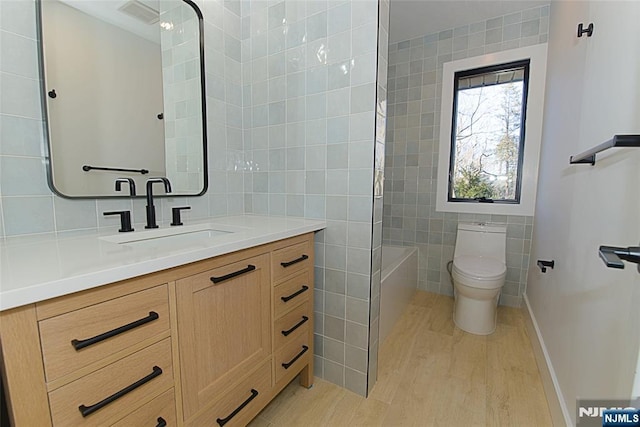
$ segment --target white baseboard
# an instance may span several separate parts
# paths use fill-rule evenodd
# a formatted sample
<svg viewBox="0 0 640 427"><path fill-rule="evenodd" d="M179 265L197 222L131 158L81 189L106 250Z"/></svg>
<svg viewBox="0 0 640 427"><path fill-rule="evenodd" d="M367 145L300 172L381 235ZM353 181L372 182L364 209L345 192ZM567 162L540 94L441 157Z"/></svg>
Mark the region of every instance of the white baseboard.
<svg viewBox="0 0 640 427"><path fill-rule="evenodd" d="M541 376L552 420L554 426L572 426L573 424L559 386L558 380L542 337L536 320L531 308L526 292L523 297L525 303L522 308L525 318L525 322Z"/></svg>

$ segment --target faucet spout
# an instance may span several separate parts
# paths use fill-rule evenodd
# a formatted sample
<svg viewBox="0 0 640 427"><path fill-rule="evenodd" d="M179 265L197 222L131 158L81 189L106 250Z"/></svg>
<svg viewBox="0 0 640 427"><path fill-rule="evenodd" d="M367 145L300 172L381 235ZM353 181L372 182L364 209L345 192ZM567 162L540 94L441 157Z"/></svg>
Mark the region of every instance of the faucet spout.
<svg viewBox="0 0 640 427"><path fill-rule="evenodd" d="M127 183L129 187L130 196L136 196L136 192L135 181L131 178L117 178L115 182L115 191L121 191L122 185L123 183Z"/></svg>
<svg viewBox="0 0 640 427"><path fill-rule="evenodd" d="M156 221L155 209L152 189L154 183L163 183L166 194L172 192L170 181L165 177L156 177L154 178L149 178L146 182L146 197L147 201L146 210L147 225L144 227L147 229L158 228Z"/></svg>

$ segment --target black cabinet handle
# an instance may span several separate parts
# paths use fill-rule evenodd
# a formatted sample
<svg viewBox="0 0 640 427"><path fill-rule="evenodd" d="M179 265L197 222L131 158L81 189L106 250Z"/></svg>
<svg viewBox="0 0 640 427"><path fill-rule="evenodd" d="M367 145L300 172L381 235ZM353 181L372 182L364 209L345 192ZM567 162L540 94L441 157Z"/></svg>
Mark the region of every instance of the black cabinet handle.
<svg viewBox="0 0 640 427"><path fill-rule="evenodd" d="M92 345L125 332L133 329L160 318L157 312L151 311L148 316L112 330L93 337L82 340L74 339L71 342L76 351Z"/></svg>
<svg viewBox="0 0 640 427"><path fill-rule="evenodd" d="M304 345L302 347L302 351L295 356L292 360L287 363L282 363L282 367L285 369L287 369L297 361L309 348L308 346Z"/></svg>
<svg viewBox="0 0 640 427"><path fill-rule="evenodd" d="M97 403L89 406L81 405L78 408L84 418L85 417L99 410L118 399L162 374L162 369L154 365L152 373L119 391Z"/></svg>
<svg viewBox="0 0 640 427"><path fill-rule="evenodd" d="M165 427L167 426L167 422L161 417L160 416L157 420L157 423L156 427Z"/></svg>
<svg viewBox="0 0 640 427"><path fill-rule="evenodd" d="M245 268L237 271L223 276L217 277L211 277L210 280L215 284L234 278L241 275L255 270L257 268L253 265L249 265Z"/></svg>
<svg viewBox="0 0 640 427"><path fill-rule="evenodd" d="M303 285L301 289L290 295L281 297L281 299L283 302L287 302L292 299L301 294L309 289L308 286L304 285Z"/></svg>
<svg viewBox="0 0 640 427"><path fill-rule="evenodd" d="M310 319L306 316L302 316L302 320L295 325L291 328L290 329L281 331L282 335L286 337L287 336L290 334Z"/></svg>
<svg viewBox="0 0 640 427"><path fill-rule="evenodd" d="M221 427L225 425L227 423L245 407L256 397L259 395L258 391L254 389L251 389L251 396L246 400L244 402L225 418L217 418L216 421L219 425Z"/></svg>
<svg viewBox="0 0 640 427"><path fill-rule="evenodd" d="M290 266L308 259L309 257L305 254L304 253L301 257L291 261L287 262L282 262L280 263L282 267L286 268Z"/></svg>

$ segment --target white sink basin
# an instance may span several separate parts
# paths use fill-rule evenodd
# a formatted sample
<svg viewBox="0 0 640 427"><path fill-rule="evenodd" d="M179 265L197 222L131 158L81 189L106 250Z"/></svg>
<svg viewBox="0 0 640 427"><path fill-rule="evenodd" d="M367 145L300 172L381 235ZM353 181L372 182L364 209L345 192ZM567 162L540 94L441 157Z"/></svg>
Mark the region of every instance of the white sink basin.
<svg viewBox="0 0 640 427"><path fill-rule="evenodd" d="M196 224L196 225L172 227L122 233L115 235L103 236L98 239L110 242L136 247L151 247L171 245L175 245L182 246L205 241L209 239L227 235L239 231L235 228L215 224Z"/></svg>

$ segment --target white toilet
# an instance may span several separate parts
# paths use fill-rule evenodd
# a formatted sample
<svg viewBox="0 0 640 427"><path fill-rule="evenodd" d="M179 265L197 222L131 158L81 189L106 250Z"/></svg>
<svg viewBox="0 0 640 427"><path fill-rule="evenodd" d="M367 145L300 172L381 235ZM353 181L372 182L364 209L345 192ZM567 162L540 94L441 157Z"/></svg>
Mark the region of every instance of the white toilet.
<svg viewBox="0 0 640 427"><path fill-rule="evenodd" d="M506 226L478 223L459 223L456 241L452 271L455 298L453 319L456 325L461 329L472 334L487 335L495 331L496 323L498 299L506 277Z"/></svg>

